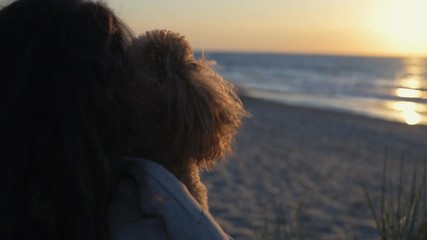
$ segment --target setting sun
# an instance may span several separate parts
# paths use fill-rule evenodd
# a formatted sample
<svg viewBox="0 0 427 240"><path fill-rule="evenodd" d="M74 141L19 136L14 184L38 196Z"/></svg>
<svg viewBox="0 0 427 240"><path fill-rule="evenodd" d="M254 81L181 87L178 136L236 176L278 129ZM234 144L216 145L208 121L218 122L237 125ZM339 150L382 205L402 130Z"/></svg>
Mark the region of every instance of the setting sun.
<svg viewBox="0 0 427 240"><path fill-rule="evenodd" d="M395 0L393 1L388 1L382 5L384 13L380 20L383 24L384 36L390 38L389 40L395 49L408 54L418 55L425 52L427 45L427 31L424 26L427 22L427 16L425 12L427 8L427 1L423 0Z"/></svg>
<svg viewBox="0 0 427 240"><path fill-rule="evenodd" d="M140 34L152 29L170 29L186 35L195 49L211 51L234 51L333 54L345 55L420 56L427 55L427 31L425 27L427 20L427 0L351 0L345 1L339 0L317 1L299 0L277 1L259 1L255 0L237 1L218 0L214 2L193 0L183 1L166 0L158 1L140 1L132 0L118 1L108 0L129 24L135 33Z"/></svg>

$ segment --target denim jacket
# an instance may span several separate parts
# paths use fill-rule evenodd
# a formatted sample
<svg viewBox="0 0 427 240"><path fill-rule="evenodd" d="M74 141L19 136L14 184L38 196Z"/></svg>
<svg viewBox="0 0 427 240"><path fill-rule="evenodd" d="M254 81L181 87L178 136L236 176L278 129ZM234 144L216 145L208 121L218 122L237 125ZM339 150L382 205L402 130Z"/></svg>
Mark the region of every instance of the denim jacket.
<svg viewBox="0 0 427 240"><path fill-rule="evenodd" d="M111 240L172 239L199 240L230 240L231 238L223 232L221 228L212 217L209 212L204 211L198 203L190 194L186 187L172 174L159 164L143 159L127 159L133 162L133 166L130 174L131 180L125 181L121 183L115 198L114 198L109 218Z"/></svg>

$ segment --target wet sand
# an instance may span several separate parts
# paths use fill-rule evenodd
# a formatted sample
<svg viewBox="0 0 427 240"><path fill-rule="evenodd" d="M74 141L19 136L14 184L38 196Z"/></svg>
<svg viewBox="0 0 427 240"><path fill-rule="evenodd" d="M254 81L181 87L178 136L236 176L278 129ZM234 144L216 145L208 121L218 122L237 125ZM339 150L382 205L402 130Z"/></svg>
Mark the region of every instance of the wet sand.
<svg viewBox="0 0 427 240"><path fill-rule="evenodd" d="M396 180L400 161L403 155L405 166L405 176L409 178L414 166L422 167L423 160L427 154L427 126L410 126L404 124L331 111L289 106L248 97L242 97L245 107L254 116L247 120L236 140L234 155L218 166L214 172L204 174L203 178L209 190L211 212L227 232L236 239L256 239L267 222L272 231L275 223L285 221L293 233L297 232L293 219L300 205L303 210L298 214L301 231L307 239L379 239L362 187L365 182L375 201L380 199L383 163L386 149L391 180Z"/></svg>

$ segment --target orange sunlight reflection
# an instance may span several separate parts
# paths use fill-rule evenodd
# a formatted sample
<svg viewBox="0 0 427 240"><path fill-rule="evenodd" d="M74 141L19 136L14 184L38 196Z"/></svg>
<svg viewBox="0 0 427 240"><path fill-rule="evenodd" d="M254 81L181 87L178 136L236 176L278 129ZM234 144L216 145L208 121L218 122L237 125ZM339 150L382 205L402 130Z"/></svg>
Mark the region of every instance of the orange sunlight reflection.
<svg viewBox="0 0 427 240"><path fill-rule="evenodd" d="M405 61L405 65L406 63L404 74L400 77L398 77L397 82L399 87L395 89L395 95L400 98L420 98L424 97L423 91L419 90L423 87L421 85L422 75L425 69L422 69L422 63L420 59L409 59ZM405 122L409 125L414 125L420 123L422 119L420 112L423 112L427 110L423 105L410 101L399 101L391 102L389 107L394 110L399 111L401 116Z"/></svg>
<svg viewBox="0 0 427 240"><path fill-rule="evenodd" d="M419 75L414 75L412 76L408 76L408 77L401 80L400 82L402 87L413 89L417 89L421 87L420 86L421 79ZM413 68L406 68L409 69L415 69Z"/></svg>
<svg viewBox="0 0 427 240"><path fill-rule="evenodd" d="M417 112L421 110L419 105L413 102L399 101L396 102L392 102L390 107L395 110L401 112L402 117L408 125L413 125L418 124L421 120L421 115Z"/></svg>
<svg viewBox="0 0 427 240"><path fill-rule="evenodd" d="M422 92L419 90L417 90L409 88L397 88L395 92L398 97L407 98L418 98L422 97Z"/></svg>

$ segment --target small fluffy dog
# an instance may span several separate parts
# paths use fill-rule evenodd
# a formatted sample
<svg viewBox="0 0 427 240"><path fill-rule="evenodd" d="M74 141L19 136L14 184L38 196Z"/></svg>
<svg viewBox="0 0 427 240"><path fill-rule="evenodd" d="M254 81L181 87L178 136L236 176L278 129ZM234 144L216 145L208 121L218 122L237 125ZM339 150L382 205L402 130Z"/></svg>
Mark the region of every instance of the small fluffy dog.
<svg viewBox="0 0 427 240"><path fill-rule="evenodd" d="M247 114L233 86L219 75L211 68L211 64L203 59L198 60L194 57L188 41L181 35L168 31L155 30L147 33L134 41L129 50L129 60L132 66L131 77L140 87L142 91L138 102L142 102L141 127L145 136L141 139L135 139L135 156L141 156L161 164L177 177L181 182L185 184L189 191L205 210L208 210L207 192L205 187L200 180L200 171L212 169L218 159L222 159L232 151L232 144L237 130L241 124L242 120Z"/></svg>

